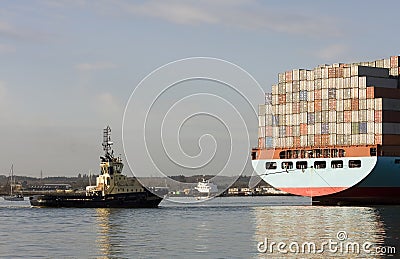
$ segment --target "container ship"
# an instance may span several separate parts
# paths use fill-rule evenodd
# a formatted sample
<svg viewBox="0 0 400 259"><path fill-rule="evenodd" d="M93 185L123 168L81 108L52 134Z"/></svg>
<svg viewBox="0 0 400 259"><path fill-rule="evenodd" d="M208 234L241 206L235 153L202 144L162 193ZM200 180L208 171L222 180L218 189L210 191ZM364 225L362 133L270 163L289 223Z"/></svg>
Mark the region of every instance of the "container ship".
<svg viewBox="0 0 400 259"><path fill-rule="evenodd" d="M106 154L100 157L101 161L100 166L100 173L96 180L96 185L86 187L86 193L81 194L77 193L61 194L56 193L43 195L35 195L30 198L30 204L35 207L70 207L93 208L156 208L163 199L157 195L152 193L139 183L137 179L128 177L122 174L123 165L121 157L114 157L114 153L112 149L113 142L111 140L111 131L110 127L106 127L103 131L103 148Z"/></svg>
<svg viewBox="0 0 400 259"><path fill-rule="evenodd" d="M400 93L399 74L400 56L393 56L389 58L374 61L345 64L320 65L311 70L297 69L278 74L278 83L272 86L272 93L265 93L265 103L260 105L258 113L259 117L258 146L252 150L252 163L256 172L262 179L276 188L292 194L311 197L314 205L393 204L400 204Z"/></svg>

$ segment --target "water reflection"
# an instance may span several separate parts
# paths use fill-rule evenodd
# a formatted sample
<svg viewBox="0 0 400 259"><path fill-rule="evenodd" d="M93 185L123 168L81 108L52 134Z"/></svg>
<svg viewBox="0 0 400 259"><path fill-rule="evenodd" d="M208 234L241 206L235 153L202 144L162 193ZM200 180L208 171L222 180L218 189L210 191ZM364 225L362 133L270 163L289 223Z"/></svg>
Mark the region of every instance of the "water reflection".
<svg viewBox="0 0 400 259"><path fill-rule="evenodd" d="M296 258L300 257L305 258L325 258L329 256L336 256L348 258L384 258L383 255L376 254L372 255L369 251L374 252L376 247L387 246L395 246L399 250L399 224L395 220L400 212L399 207L323 207L301 206L287 206L283 207L258 207L253 209L254 216L256 220L256 225L254 237L254 243L261 245L259 249L263 251L267 248L266 253L258 253L259 258L265 258L271 256L275 258L280 257L285 258L289 257ZM316 244L316 251L321 252L306 252L310 251L306 243L311 243ZM277 245L271 247L272 242L283 242L281 252L278 249ZM331 247L328 245L330 240L338 244L331 243ZM304 248L302 251L302 244L306 244ZM365 242L369 242L373 245L370 246ZM364 250L362 245L366 245ZM299 254L294 253L299 250ZM359 244L360 249L356 248Z"/></svg>
<svg viewBox="0 0 400 259"><path fill-rule="evenodd" d="M126 253L125 249L126 247L124 240L125 239L126 229L121 229L120 220L120 209L100 208L96 208L96 229L97 227L96 245L98 249L98 254L103 258L108 258L118 256Z"/></svg>

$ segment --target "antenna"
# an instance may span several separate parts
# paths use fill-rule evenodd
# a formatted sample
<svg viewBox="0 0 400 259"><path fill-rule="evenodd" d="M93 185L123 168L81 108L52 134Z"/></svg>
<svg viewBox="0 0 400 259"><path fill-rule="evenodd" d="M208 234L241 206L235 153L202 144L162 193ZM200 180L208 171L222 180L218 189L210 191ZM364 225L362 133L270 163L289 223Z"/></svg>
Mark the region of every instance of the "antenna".
<svg viewBox="0 0 400 259"><path fill-rule="evenodd" d="M113 155L113 154L109 152L112 151L112 147L113 143L111 140L111 130L110 126L107 126L103 131L103 144L102 142L103 149L105 152L106 156L108 155L112 157Z"/></svg>

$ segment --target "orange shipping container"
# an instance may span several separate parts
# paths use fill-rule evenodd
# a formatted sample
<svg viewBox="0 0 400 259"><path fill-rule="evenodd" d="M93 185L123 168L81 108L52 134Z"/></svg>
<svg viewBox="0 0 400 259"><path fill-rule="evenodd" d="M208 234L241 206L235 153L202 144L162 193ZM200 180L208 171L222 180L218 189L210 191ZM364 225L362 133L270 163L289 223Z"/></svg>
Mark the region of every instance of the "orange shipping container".
<svg viewBox="0 0 400 259"><path fill-rule="evenodd" d="M307 124L305 123L301 123L300 126L300 135L305 136L303 135L307 135Z"/></svg>
<svg viewBox="0 0 400 259"><path fill-rule="evenodd" d="M286 102L286 94L281 94L278 96L279 100L279 104L285 104Z"/></svg>
<svg viewBox="0 0 400 259"><path fill-rule="evenodd" d="M292 82L292 71L288 71L285 73L286 81L287 82Z"/></svg>
<svg viewBox="0 0 400 259"><path fill-rule="evenodd" d="M336 110L336 99L329 99L329 110Z"/></svg>
<svg viewBox="0 0 400 259"><path fill-rule="evenodd" d="M286 126L286 136L293 136L293 130L292 126Z"/></svg>
<svg viewBox="0 0 400 259"><path fill-rule="evenodd" d="M299 113L300 111L300 104L298 103L293 103L292 106L292 113L295 114Z"/></svg>
<svg viewBox="0 0 400 259"><path fill-rule="evenodd" d="M314 92L314 99L316 100L320 100L322 95L322 90L320 89L316 90Z"/></svg>
<svg viewBox="0 0 400 259"><path fill-rule="evenodd" d="M390 61L390 65L392 68L399 67L399 57L397 56L391 56Z"/></svg>
<svg viewBox="0 0 400 259"><path fill-rule="evenodd" d="M322 100L315 100L314 103L314 110L317 111L322 111Z"/></svg>
<svg viewBox="0 0 400 259"><path fill-rule="evenodd" d="M294 137L294 147L300 147L301 143L300 141L300 137Z"/></svg>
<svg viewBox="0 0 400 259"><path fill-rule="evenodd" d="M350 111L344 111L344 122L352 122L352 115L351 117L352 112Z"/></svg>
<svg viewBox="0 0 400 259"><path fill-rule="evenodd" d="M322 143L321 142L321 135L314 135L314 145L318 147L319 145L320 147Z"/></svg>
<svg viewBox="0 0 400 259"><path fill-rule="evenodd" d="M358 98L353 98L351 102L352 111L353 109L354 111L359 109L359 102Z"/></svg>

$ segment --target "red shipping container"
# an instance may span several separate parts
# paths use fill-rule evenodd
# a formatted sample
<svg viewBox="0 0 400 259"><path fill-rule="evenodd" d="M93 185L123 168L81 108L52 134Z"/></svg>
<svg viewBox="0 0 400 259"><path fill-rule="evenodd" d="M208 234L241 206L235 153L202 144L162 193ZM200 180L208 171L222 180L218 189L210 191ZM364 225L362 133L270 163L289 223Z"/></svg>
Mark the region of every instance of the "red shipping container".
<svg viewBox="0 0 400 259"><path fill-rule="evenodd" d="M293 130L292 126L286 126L286 136L293 136Z"/></svg>
<svg viewBox="0 0 400 259"><path fill-rule="evenodd" d="M378 144L382 144L382 135L375 135L375 144L377 145Z"/></svg>
<svg viewBox="0 0 400 259"><path fill-rule="evenodd" d="M294 137L294 147L300 147L301 142L300 141L300 137Z"/></svg>
<svg viewBox="0 0 400 259"><path fill-rule="evenodd" d="M329 110L336 110L336 99L329 99Z"/></svg>
<svg viewBox="0 0 400 259"><path fill-rule="evenodd" d="M307 128L307 124L305 123L301 123L300 126L300 135L307 135L308 130Z"/></svg>
<svg viewBox="0 0 400 259"><path fill-rule="evenodd" d="M389 88L377 87L369 86L371 87L367 87L367 98L371 98L369 99L376 98L383 98L400 99L400 89L396 88Z"/></svg>
<svg viewBox="0 0 400 259"><path fill-rule="evenodd" d="M375 110L374 119L375 122L378 123L382 122L382 110Z"/></svg>
<svg viewBox="0 0 400 259"><path fill-rule="evenodd" d="M285 104L286 102L286 94L280 94L278 97L279 104Z"/></svg>
<svg viewBox="0 0 400 259"><path fill-rule="evenodd" d="M314 145L318 147L321 146L321 135L314 135Z"/></svg>
<svg viewBox="0 0 400 259"><path fill-rule="evenodd" d="M328 78L335 78L336 76L336 68L328 68Z"/></svg>
<svg viewBox="0 0 400 259"><path fill-rule="evenodd" d="M359 110L359 102L358 98L353 98L351 102L352 110Z"/></svg>
<svg viewBox="0 0 400 259"><path fill-rule="evenodd" d="M323 98L321 98L322 94L322 90L320 89L316 90L314 92L314 99L316 100L320 99L319 100Z"/></svg>
<svg viewBox="0 0 400 259"><path fill-rule="evenodd" d="M292 113L295 114L300 112L300 104L298 103L293 103L292 106Z"/></svg>
<svg viewBox="0 0 400 259"><path fill-rule="evenodd" d="M352 120L351 111L344 111L344 122L352 122Z"/></svg>
<svg viewBox="0 0 400 259"><path fill-rule="evenodd" d="M286 81L287 82L292 82L292 71L288 71L285 73Z"/></svg>
<svg viewBox="0 0 400 259"><path fill-rule="evenodd" d="M374 98L374 88L372 85L371 87L367 87L366 90L366 94L368 99L370 99Z"/></svg>
<svg viewBox="0 0 400 259"><path fill-rule="evenodd" d="M338 78L343 77L344 77L344 71L343 67L338 67L340 68L336 68L336 77L340 77Z"/></svg>
<svg viewBox="0 0 400 259"><path fill-rule="evenodd" d="M390 61L390 66L393 68L399 67L399 57L397 56L391 56Z"/></svg>
<svg viewBox="0 0 400 259"><path fill-rule="evenodd" d="M322 111L322 100L315 100L314 103L314 110L317 111Z"/></svg>

